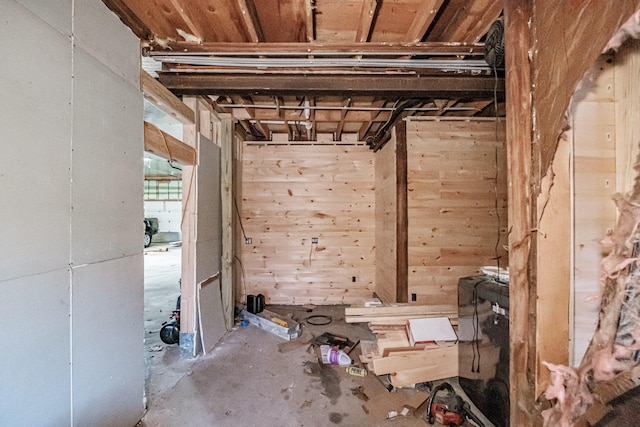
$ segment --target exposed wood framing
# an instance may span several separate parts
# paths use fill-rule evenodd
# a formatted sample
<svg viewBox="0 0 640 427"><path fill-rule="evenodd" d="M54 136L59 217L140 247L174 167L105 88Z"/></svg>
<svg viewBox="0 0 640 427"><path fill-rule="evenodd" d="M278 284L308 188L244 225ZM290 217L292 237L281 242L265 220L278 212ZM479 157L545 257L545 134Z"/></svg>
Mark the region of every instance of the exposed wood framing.
<svg viewBox="0 0 640 427"><path fill-rule="evenodd" d="M180 29L188 34L188 36L184 33L180 36L187 37L191 36L200 40L200 42L203 38L203 34L200 28L196 25L192 19L190 14L186 13L185 9L182 4L182 0L168 0L174 7L174 9L185 24L187 28L182 28Z"/></svg>
<svg viewBox="0 0 640 427"><path fill-rule="evenodd" d="M336 129L335 136L335 140L337 141L341 141L343 128L344 128L345 119L348 112L347 108L350 106L351 102L351 98L348 98L343 101L343 107L346 107L341 112L340 122L339 123Z"/></svg>
<svg viewBox="0 0 640 427"><path fill-rule="evenodd" d="M222 249L221 274L222 304L226 326L229 331L233 327L235 302L234 297L234 278L233 274L234 240L234 215L233 192L234 188L233 129L232 117L228 114L220 114L216 116L219 121L219 143L221 147L221 198L222 220Z"/></svg>
<svg viewBox="0 0 640 427"><path fill-rule="evenodd" d="M183 166L182 171L183 207L181 228L182 242L181 292L181 332L195 334L196 328L196 257L195 251L197 210L196 181L197 165ZM185 142L196 150L198 146L199 120L198 105L196 97L188 97L183 101L194 113L195 119L192 124L185 124L183 128L183 137Z"/></svg>
<svg viewBox="0 0 640 427"><path fill-rule="evenodd" d="M311 42L315 41L315 27L314 10L315 6L312 3L313 0L305 0L306 32L307 42Z"/></svg>
<svg viewBox="0 0 640 427"><path fill-rule="evenodd" d="M415 15L415 17L404 39L405 42L420 42L423 37L433 22L442 5L445 0L426 0L421 3Z"/></svg>
<svg viewBox="0 0 640 427"><path fill-rule="evenodd" d="M530 288L529 266L531 251L531 197L530 186L532 133L531 123L532 111L530 93L531 88L530 67L528 56L530 37L528 23L531 12L532 0L513 0L505 2L505 15L506 21L505 44L509 46L511 54L506 56L506 74L510 77L507 81L507 111L506 120L508 171L508 196L510 279L509 289L510 318L510 372L514 373L510 378L510 400L511 404L510 425L517 426L526 426L533 425L534 402L532 370L534 365L530 359L535 356L534 342L531 338L531 329L535 330L535 322L531 322L531 299L535 300L535 290Z"/></svg>
<svg viewBox="0 0 640 427"><path fill-rule="evenodd" d="M236 0L246 29L250 39L254 43L264 42L264 34L258 18L257 17L255 7L254 0Z"/></svg>
<svg viewBox="0 0 640 427"><path fill-rule="evenodd" d="M378 111L371 111L367 120L363 120L363 124L361 126L358 135L359 140L364 140L367 133L371 127L373 123L377 120L381 113ZM378 100L373 102L372 101L372 106L380 108L384 106L386 102L385 100Z"/></svg>
<svg viewBox="0 0 640 427"><path fill-rule="evenodd" d="M142 69L141 71L141 87L144 94L145 98L169 115L175 118L183 124L194 124L194 112L190 109L178 98L164 86Z"/></svg>
<svg viewBox="0 0 640 427"><path fill-rule="evenodd" d="M144 146L146 151L168 160L177 162L183 165L195 165L196 161L196 150L192 147L164 132L152 124L144 121Z"/></svg>
<svg viewBox="0 0 640 427"><path fill-rule="evenodd" d="M305 95L312 96L335 95L377 95L417 97L432 97L441 98L466 96L471 97L492 97L497 87L498 98L504 97L504 78L498 78L498 82L491 76L472 76L466 77L454 76L384 75L363 76L343 75L234 75L186 74L162 72L160 76L160 82L173 91L182 94L219 94L217 93L264 95L270 96L279 95Z"/></svg>
<svg viewBox="0 0 640 427"><path fill-rule="evenodd" d="M360 54L385 53L392 55L398 55L399 53L410 52L416 55L428 55L436 53L448 53L454 56L467 55L473 53L482 53L485 45L476 43L468 43L418 42L414 43L398 42L370 42L336 43L318 42L311 44L304 42L283 42L279 43L269 42L260 43L206 42L196 45L192 43L176 42L169 45L172 50L166 50L158 46L151 45L151 51L160 54L169 54L183 50L196 53L228 53L241 52L245 54L258 54L267 55L275 53L289 53L299 55L318 55L339 52L355 55Z"/></svg>
<svg viewBox="0 0 640 427"><path fill-rule="evenodd" d="M364 0L362 4L362 10L361 8L360 18L358 22L358 27L356 33L356 42L361 43L367 42L368 40L376 10L378 6L378 0Z"/></svg>
<svg viewBox="0 0 640 427"><path fill-rule="evenodd" d="M271 133L267 125L263 124L260 120L255 120L255 127L263 134L265 139L270 139L270 135ZM241 97L242 103L249 106L254 104L253 103L252 99L248 97ZM256 117L256 112L254 108L249 107L245 107L250 116Z"/></svg>
<svg viewBox="0 0 640 427"><path fill-rule="evenodd" d="M406 122L403 120L398 120L394 127L394 131L396 142L396 184L397 188L396 197L396 208L397 212L396 219L397 250L396 291L396 302L403 303L408 302L408 207L407 180L408 176L407 153L407 137Z"/></svg>

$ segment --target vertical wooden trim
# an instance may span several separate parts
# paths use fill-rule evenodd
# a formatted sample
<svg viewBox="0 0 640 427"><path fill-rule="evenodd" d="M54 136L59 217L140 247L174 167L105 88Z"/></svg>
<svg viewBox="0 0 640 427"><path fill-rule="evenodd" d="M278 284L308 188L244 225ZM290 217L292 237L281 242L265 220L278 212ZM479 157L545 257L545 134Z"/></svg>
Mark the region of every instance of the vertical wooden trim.
<svg viewBox="0 0 640 427"><path fill-rule="evenodd" d="M397 212L397 260L396 301L403 303L408 302L408 208L407 185L407 141L406 122L403 120L398 120L395 125L396 147L396 168L397 190L396 194Z"/></svg>
<svg viewBox="0 0 640 427"><path fill-rule="evenodd" d="M530 314L530 299L536 297L530 293L529 271L531 248L531 213L532 203L530 187L532 136L531 71L528 54L531 43L528 23L532 12L531 0L510 0L504 2L506 26L505 37L505 45L509 46L509 55L506 55L506 73L510 78L506 80L506 121L508 172L508 203L510 262L510 369L510 426L530 426L534 421L532 415L535 401L529 361L530 352L535 352L530 339L530 330L535 331L535 316Z"/></svg>
<svg viewBox="0 0 640 427"><path fill-rule="evenodd" d="M226 326L229 331L234 325L234 294L233 265L234 243L233 198L233 126L230 114L219 114L220 124L221 164L221 198L222 220L222 249L221 272L222 303L224 312Z"/></svg>

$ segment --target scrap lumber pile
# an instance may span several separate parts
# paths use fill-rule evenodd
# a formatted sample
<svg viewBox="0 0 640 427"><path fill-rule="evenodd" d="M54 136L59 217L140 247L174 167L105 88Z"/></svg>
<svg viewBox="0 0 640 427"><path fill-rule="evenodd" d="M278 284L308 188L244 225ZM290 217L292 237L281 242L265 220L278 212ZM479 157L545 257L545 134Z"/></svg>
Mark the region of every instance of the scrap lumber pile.
<svg viewBox="0 0 640 427"><path fill-rule="evenodd" d="M353 306L345 308L345 319L347 323L368 323L370 330L375 334L375 341L362 341L360 361L367 366L369 371L377 375L389 375L390 384L395 387L403 387L418 383L458 376L458 347L456 341L452 341L411 345L407 333L407 321L411 319L432 318L448 318L455 331L457 328L457 307L428 305L390 304L382 304L369 307L361 306Z"/></svg>

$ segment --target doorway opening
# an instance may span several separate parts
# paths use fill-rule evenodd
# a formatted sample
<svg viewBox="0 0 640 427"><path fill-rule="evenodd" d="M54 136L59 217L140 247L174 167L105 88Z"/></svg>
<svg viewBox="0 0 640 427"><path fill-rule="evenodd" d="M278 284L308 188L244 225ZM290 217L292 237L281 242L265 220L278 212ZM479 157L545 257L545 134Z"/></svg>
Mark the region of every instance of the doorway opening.
<svg viewBox="0 0 640 427"><path fill-rule="evenodd" d="M159 391L167 388L168 384L177 382L183 374L179 361L180 351L178 339L173 340L166 333L172 325L178 331L182 255L181 240L182 208L182 166L178 163L144 151L144 215L145 219L144 254L144 337L145 359L145 400L147 404L156 397ZM177 138L182 138L182 124L145 100L144 120L166 133ZM161 338L161 330L167 325Z"/></svg>

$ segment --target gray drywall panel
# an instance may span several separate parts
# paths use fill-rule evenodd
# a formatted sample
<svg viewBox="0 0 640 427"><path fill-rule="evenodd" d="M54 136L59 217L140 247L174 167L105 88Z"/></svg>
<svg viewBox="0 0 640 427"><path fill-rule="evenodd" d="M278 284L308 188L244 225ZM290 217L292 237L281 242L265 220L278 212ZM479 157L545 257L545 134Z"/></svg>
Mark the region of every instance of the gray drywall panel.
<svg viewBox="0 0 640 427"><path fill-rule="evenodd" d="M57 0L53 1L33 0L17 0L17 2L21 4L42 20L53 27L63 35L68 36L71 34L72 10L72 0Z"/></svg>
<svg viewBox="0 0 640 427"><path fill-rule="evenodd" d="M0 281L36 273L55 270L68 266L69 248L69 181L70 153L71 47L69 39L14 1L2 1L0 5L0 15L11 19L0 19L0 51L3 55L0 70L0 159L0 220L3 243L0 247Z"/></svg>
<svg viewBox="0 0 640 427"><path fill-rule="evenodd" d="M2 303L3 337L2 355L0 359L0 426L6 427L39 426L70 426L70 368L69 364L70 348L69 313L70 308L69 295L69 269L64 269L46 273L0 282L0 299Z"/></svg>
<svg viewBox="0 0 640 427"><path fill-rule="evenodd" d="M200 135L198 158L197 189L198 195L198 207L196 251L196 283L207 279L220 270L221 264L221 247L222 243L221 220L220 175L220 147L214 144L206 138Z"/></svg>
<svg viewBox="0 0 640 427"><path fill-rule="evenodd" d="M123 24L118 17L105 6L101 1L93 0L74 0L75 23L74 32L76 45L90 53L115 73L139 89L140 69L140 47L139 40L128 27Z"/></svg>
<svg viewBox="0 0 640 427"><path fill-rule="evenodd" d="M74 57L74 91L73 110L74 116L72 166L72 265L81 265L141 253L143 249L143 104L141 92L112 72L92 56L77 48Z"/></svg>
<svg viewBox="0 0 640 427"><path fill-rule="evenodd" d="M136 255L100 263L72 268L73 286L72 317L73 373L72 386L74 410L74 426L134 426L142 416L144 408L143 399L144 380L143 313L143 254Z"/></svg>

